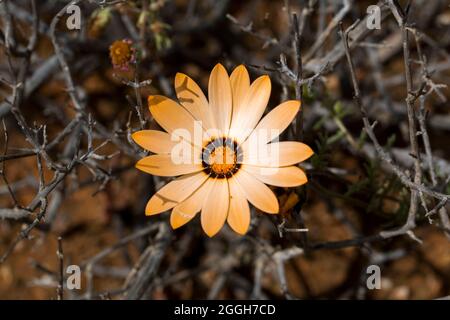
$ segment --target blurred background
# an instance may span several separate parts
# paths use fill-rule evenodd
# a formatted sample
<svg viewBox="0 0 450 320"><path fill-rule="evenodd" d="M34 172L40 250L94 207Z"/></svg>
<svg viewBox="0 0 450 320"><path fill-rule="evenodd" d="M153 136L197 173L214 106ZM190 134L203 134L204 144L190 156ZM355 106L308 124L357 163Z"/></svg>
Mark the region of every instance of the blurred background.
<svg viewBox="0 0 450 320"><path fill-rule="evenodd" d="M413 172L414 157L410 155L406 100L407 93L401 31L387 2L339 0L177 0L73 1L80 10L81 29L69 29L77 23L67 1L41 0L12 0L0 2L0 116L2 120L0 131L0 299L287 299L431 299L450 296L450 242L449 204L443 203L427 216L441 201L429 197L421 200L413 228L395 236L381 237L380 232L401 227L407 219L411 192L381 160L363 128L361 112L353 100L353 88L339 30L339 20L345 28L362 19L350 34L351 53L362 98L379 141L406 174ZM269 73L273 85L268 111L284 100L302 98L302 115L285 134L285 138L299 138L313 148L316 155L304 164L310 183L298 189L274 188L280 202L281 214L273 217L253 210L250 232L242 237L225 228L211 240L202 232L198 218L174 232L168 224L169 214L146 217L143 210L150 196L169 180L136 171L134 164L144 153L130 140L130 134L142 128L158 128L149 116L146 99L149 94L160 94L175 98L173 83L176 72L186 73L206 91L210 71L219 61L230 71L239 64L246 64L252 78ZM449 102L450 58L450 1L440 0L394 1L408 16L413 89L423 94L415 103L418 120L423 115L433 157L430 164L423 156L424 185L445 194L450 194ZM81 290L57 289L68 265L81 267ZM381 290L369 290L366 285L368 265L381 266ZM377 5L380 11L380 29L367 29L368 6ZM420 153L429 148L419 139ZM64 259L57 253L59 236Z"/></svg>

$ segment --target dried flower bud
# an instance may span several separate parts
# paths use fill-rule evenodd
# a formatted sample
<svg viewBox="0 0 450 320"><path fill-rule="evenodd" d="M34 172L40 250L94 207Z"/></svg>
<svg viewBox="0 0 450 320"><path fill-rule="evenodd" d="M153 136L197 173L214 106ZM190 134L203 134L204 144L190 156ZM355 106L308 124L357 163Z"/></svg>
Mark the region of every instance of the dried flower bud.
<svg viewBox="0 0 450 320"><path fill-rule="evenodd" d="M124 71L128 71L130 64L136 63L136 50L134 46L132 41L128 39L124 39L122 40L118 40L114 42L110 47L110 53L111 61L114 67Z"/></svg>

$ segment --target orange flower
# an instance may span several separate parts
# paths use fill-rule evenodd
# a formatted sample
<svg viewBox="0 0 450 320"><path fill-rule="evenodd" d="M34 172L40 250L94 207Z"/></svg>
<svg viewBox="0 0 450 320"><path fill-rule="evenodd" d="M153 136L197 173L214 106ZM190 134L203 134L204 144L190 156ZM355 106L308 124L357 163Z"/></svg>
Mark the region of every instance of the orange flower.
<svg viewBox="0 0 450 320"><path fill-rule="evenodd" d="M125 71L129 69L129 64L134 63L136 58L136 51L131 40L125 39L121 40L117 40L113 42L109 49L110 53L111 61L114 67Z"/></svg>
<svg viewBox="0 0 450 320"><path fill-rule="evenodd" d="M210 74L208 100L195 82L185 74L177 73L175 80L175 88L180 104L163 96L150 96L148 100L150 111L154 118L165 131L147 130L135 132L132 137L136 143L145 149L156 153L140 160L136 165L138 169L151 174L161 176L179 176L158 191L149 201L146 207L146 215L154 215L172 209L170 221L174 229L184 225L201 212L201 225L206 234L211 237L219 231L226 221L235 232L245 235L250 223L250 215L249 202L261 211L272 214L279 213L279 204L274 192L265 184L282 187L300 186L308 181L306 175L296 164L309 158L313 153L310 147L300 142L273 142L289 126L300 108L300 102L293 100L282 103L262 118L270 96L271 84L269 76L262 76L250 83L249 74L244 66L237 66L229 78L226 70L221 64L217 64Z"/></svg>

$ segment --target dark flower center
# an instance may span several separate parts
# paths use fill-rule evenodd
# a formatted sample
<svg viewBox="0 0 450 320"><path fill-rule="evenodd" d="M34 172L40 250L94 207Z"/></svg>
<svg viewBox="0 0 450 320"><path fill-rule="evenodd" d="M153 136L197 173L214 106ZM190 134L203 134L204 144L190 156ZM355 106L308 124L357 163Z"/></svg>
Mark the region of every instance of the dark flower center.
<svg viewBox="0 0 450 320"><path fill-rule="evenodd" d="M240 163L242 159L242 152L237 142L229 138L224 137L222 138L214 138L203 148L202 155L202 164L206 173L213 177L220 178L229 178L240 169Z"/></svg>

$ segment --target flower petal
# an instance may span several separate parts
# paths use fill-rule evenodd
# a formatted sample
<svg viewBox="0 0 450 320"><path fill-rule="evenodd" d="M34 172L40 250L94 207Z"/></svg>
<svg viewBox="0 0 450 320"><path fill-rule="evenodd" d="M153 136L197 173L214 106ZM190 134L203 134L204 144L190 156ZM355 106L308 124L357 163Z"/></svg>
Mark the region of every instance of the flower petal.
<svg viewBox="0 0 450 320"><path fill-rule="evenodd" d="M240 110L244 105L244 99L250 87L250 78L247 70L244 65L240 65L234 69L230 77L231 86L232 92L233 104L232 119L232 123L236 121L236 117Z"/></svg>
<svg viewBox="0 0 450 320"><path fill-rule="evenodd" d="M208 92L209 96L210 111L215 120L216 129L220 130L225 135L228 131L230 126L232 110L232 97L230 80L226 70L221 64L217 64L212 71L209 80Z"/></svg>
<svg viewBox="0 0 450 320"><path fill-rule="evenodd" d="M196 82L186 75L181 73L177 73L175 79L175 90L179 101L192 115L196 120L202 121L203 128L207 129L215 127L213 121L211 118L211 113L209 107L208 101L205 96L203 92Z"/></svg>
<svg viewBox="0 0 450 320"><path fill-rule="evenodd" d="M239 184L241 190L249 202L262 211L269 213L275 214L279 212L279 204L277 199L274 193L263 183L245 171L244 170L240 170L230 179L230 183L234 183L233 179L237 179L235 182Z"/></svg>
<svg viewBox="0 0 450 320"><path fill-rule="evenodd" d="M251 85L242 103L242 107L238 110L233 118L235 120L231 125L231 134L236 138L238 142L242 142L253 130L262 116L270 98L271 86L270 78L266 75L264 75L255 80Z"/></svg>
<svg viewBox="0 0 450 320"><path fill-rule="evenodd" d="M227 221L231 228L236 232L242 235L246 233L249 227L250 223L250 211L248 202L239 186L234 179L230 180L229 179L230 198L230 205L228 214Z"/></svg>
<svg viewBox="0 0 450 320"><path fill-rule="evenodd" d="M189 163L177 163L173 162L172 156L165 154L156 154L158 155L153 155L143 158L136 163L136 168L145 172L151 174L159 176L177 176L181 175L195 172L202 171L203 169L201 162L187 161Z"/></svg>
<svg viewBox="0 0 450 320"><path fill-rule="evenodd" d="M208 177L204 172L182 176L170 182L156 192L148 202L145 209L146 215L154 215L171 209L195 192L199 186L203 184Z"/></svg>
<svg viewBox="0 0 450 320"><path fill-rule="evenodd" d="M249 173L265 184L282 187L293 187L302 185L307 183L307 179L306 175L303 170L295 166L283 167L262 167L246 165L242 165L242 169Z"/></svg>
<svg viewBox="0 0 450 320"><path fill-rule="evenodd" d="M194 218L201 209L203 204L204 199L208 197L210 191L213 184L213 179L207 179L194 193L181 203L174 207L171 214L170 221L171 225L173 229L179 228Z"/></svg>
<svg viewBox="0 0 450 320"><path fill-rule="evenodd" d="M214 179L213 184L208 196L205 199L202 210L201 215L201 223L202 227L206 234L210 237L214 236L222 227L226 221L229 205L229 195L228 184L227 179Z"/></svg>
<svg viewBox="0 0 450 320"><path fill-rule="evenodd" d="M314 154L313 150L307 145L301 142L287 141L272 143L265 145L257 145L253 144L249 145L242 145L243 151L243 156L242 163L250 165L266 167L281 167L294 165L307 159Z"/></svg>
<svg viewBox="0 0 450 320"><path fill-rule="evenodd" d="M156 96L149 96L148 101L150 112L158 124L172 136L179 137L201 147L203 136L203 131L201 126L192 116L187 110L174 101L164 96L154 95Z"/></svg>
<svg viewBox="0 0 450 320"><path fill-rule="evenodd" d="M174 139L178 141L173 141L171 135L166 132L154 130L143 130L134 132L131 136L135 143L145 149L155 153L161 153L165 154L170 153L180 140L180 138L174 137Z"/></svg>
<svg viewBox="0 0 450 320"><path fill-rule="evenodd" d="M254 143L265 144L272 141L280 135L289 125L293 120L296 115L300 109L301 103L297 100L291 100L280 104L265 116L258 124L252 133L244 143Z"/></svg>

